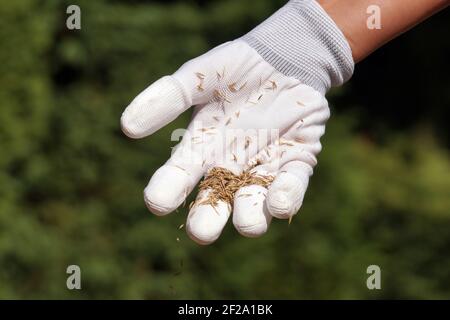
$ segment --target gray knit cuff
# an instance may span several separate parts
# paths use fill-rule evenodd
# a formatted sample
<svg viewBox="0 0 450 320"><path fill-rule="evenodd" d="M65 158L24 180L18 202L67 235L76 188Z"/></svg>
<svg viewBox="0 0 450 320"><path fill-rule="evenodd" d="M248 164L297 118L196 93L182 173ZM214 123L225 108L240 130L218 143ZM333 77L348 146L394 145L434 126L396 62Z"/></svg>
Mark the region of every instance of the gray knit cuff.
<svg viewBox="0 0 450 320"><path fill-rule="evenodd" d="M345 37L335 23L315 0L291 0L274 14L242 38L276 69L287 76L294 77L324 94L333 86L338 86L349 80L353 73L354 65L351 49Z"/></svg>

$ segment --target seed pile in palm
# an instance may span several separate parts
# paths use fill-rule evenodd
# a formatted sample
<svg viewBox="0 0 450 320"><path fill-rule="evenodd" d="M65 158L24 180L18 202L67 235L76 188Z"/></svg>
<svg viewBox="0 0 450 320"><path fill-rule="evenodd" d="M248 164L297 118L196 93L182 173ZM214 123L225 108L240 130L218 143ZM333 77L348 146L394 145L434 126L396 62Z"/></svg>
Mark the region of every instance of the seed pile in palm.
<svg viewBox="0 0 450 320"><path fill-rule="evenodd" d="M219 201L223 201L232 206L235 193L242 187L252 185L260 185L267 188L270 185L274 178L270 176L264 176L256 174L249 169L243 172L239 175L236 175L229 170L224 168L216 167L211 169L205 179L200 183L199 188L200 191L209 190L207 198L202 200L198 203L194 203L194 205L209 204L215 207Z"/></svg>

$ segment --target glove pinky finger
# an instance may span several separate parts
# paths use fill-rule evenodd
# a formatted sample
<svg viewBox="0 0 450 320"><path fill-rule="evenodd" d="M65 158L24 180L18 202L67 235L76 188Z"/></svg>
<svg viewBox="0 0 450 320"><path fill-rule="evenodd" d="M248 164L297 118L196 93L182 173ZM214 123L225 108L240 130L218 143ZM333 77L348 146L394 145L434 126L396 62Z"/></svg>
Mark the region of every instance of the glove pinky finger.
<svg viewBox="0 0 450 320"><path fill-rule="evenodd" d="M272 216L281 219L290 219L300 208L302 204L305 192L307 188L309 179L312 173L312 167L307 163L300 161L290 161L281 168L268 190L268 193L266 201L268 210Z"/></svg>

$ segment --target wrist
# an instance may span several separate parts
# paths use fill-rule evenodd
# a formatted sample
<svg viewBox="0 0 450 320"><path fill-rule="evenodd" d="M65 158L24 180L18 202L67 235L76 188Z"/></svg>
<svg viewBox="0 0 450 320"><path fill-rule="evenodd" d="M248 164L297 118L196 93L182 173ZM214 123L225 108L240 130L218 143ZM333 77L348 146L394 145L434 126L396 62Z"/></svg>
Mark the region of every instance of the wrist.
<svg viewBox="0 0 450 320"><path fill-rule="evenodd" d="M287 76L293 76L303 83L312 87L321 93L325 93L330 87L341 85L351 77L354 67L351 49L345 37L336 24L315 0L292 0L261 24L244 36L243 39L252 47L268 62L276 69Z"/></svg>
<svg viewBox="0 0 450 320"><path fill-rule="evenodd" d="M361 61L375 50L428 17L449 5L449 1L439 0L409 0L407 4L403 1L389 0L316 0L327 13L336 24L345 36L351 48L355 62ZM369 27L368 22L372 19L378 20L378 27Z"/></svg>

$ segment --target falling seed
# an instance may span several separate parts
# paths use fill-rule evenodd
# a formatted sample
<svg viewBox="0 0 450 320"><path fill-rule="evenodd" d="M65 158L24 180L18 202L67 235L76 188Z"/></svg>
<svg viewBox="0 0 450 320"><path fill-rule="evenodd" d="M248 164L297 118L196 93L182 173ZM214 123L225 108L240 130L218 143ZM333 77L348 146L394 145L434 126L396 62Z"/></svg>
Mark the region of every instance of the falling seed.
<svg viewBox="0 0 450 320"><path fill-rule="evenodd" d="M244 82L244 84L239 87L239 91L240 91L244 88L246 87L247 83L248 82Z"/></svg>
<svg viewBox="0 0 450 320"><path fill-rule="evenodd" d="M203 85L203 81L205 77L205 75L199 72L197 72L195 73L197 77L200 81L200 82L197 86L197 90L201 92L204 91Z"/></svg>
<svg viewBox="0 0 450 320"><path fill-rule="evenodd" d="M208 199L204 199L200 201L197 203L197 207L198 206L202 205L208 202Z"/></svg>
<svg viewBox="0 0 450 320"><path fill-rule="evenodd" d="M284 155L286 151L284 150L283 150L280 155L280 158L284 156L282 155Z"/></svg>
<svg viewBox="0 0 450 320"><path fill-rule="evenodd" d="M232 102L225 97L227 96L225 96L216 89L213 92L214 98L222 102L225 101L229 103L230 103Z"/></svg>
<svg viewBox="0 0 450 320"><path fill-rule="evenodd" d="M259 203L256 202L252 205L255 206Z"/></svg>
<svg viewBox="0 0 450 320"><path fill-rule="evenodd" d="M237 137L234 137L230 144L231 149L232 148L236 145L237 141Z"/></svg>
<svg viewBox="0 0 450 320"><path fill-rule="evenodd" d="M174 165L174 167L176 167L184 171L185 171L187 170L177 165Z"/></svg>
<svg viewBox="0 0 450 320"><path fill-rule="evenodd" d="M205 164L206 160L203 160L202 164L202 168Z"/></svg>
<svg viewBox="0 0 450 320"><path fill-rule="evenodd" d="M284 142L280 142L279 145L281 145L294 146L294 144L290 142L286 142L288 141Z"/></svg>
<svg viewBox="0 0 450 320"><path fill-rule="evenodd" d="M305 105L300 101L296 101L296 103L300 106L304 107Z"/></svg>
<svg viewBox="0 0 450 320"><path fill-rule="evenodd" d="M252 95L252 93L250 93L246 100L246 103L256 104L256 102L250 100L250 99Z"/></svg>
<svg viewBox="0 0 450 320"><path fill-rule="evenodd" d="M294 140L299 143L303 143L301 144L305 143L305 140L304 139L300 137L296 137Z"/></svg>
<svg viewBox="0 0 450 320"><path fill-rule="evenodd" d="M245 144L244 148L247 149L251 141L251 138L250 137L246 137L245 140Z"/></svg>
<svg viewBox="0 0 450 320"><path fill-rule="evenodd" d="M251 194L247 193L245 194L241 194L237 197L239 198L240 197L248 197L253 195Z"/></svg>
<svg viewBox="0 0 450 320"><path fill-rule="evenodd" d="M270 81L271 85L270 87L266 87L265 89L267 90L271 90L273 91L277 89L277 85L275 81L270 80L269 83Z"/></svg>
<svg viewBox="0 0 450 320"><path fill-rule="evenodd" d="M215 206L216 205L211 205L214 210L217 214L218 215L220 215Z"/></svg>
<svg viewBox="0 0 450 320"><path fill-rule="evenodd" d="M206 132L215 129L215 128L216 127L212 126L210 127L200 128L196 130L198 130L202 132Z"/></svg>
<svg viewBox="0 0 450 320"><path fill-rule="evenodd" d="M180 238L178 236L176 239L177 242L180 242Z"/></svg>
<svg viewBox="0 0 450 320"><path fill-rule="evenodd" d="M237 158L235 154L233 153L232 152L233 157L233 161L236 162L237 162Z"/></svg>
<svg viewBox="0 0 450 320"><path fill-rule="evenodd" d="M182 224L177 228L181 230L184 226L184 224Z"/></svg>
<svg viewBox="0 0 450 320"><path fill-rule="evenodd" d="M218 122L220 121L219 117L215 116L213 116L213 119Z"/></svg>
<svg viewBox="0 0 450 320"><path fill-rule="evenodd" d="M235 92L237 92L237 90L235 86L236 86L236 83L235 82L229 85L228 86L229 90L234 93Z"/></svg>
<svg viewBox="0 0 450 320"><path fill-rule="evenodd" d="M230 118L226 121L225 126L226 126L230 124L231 122L231 118Z"/></svg>
<svg viewBox="0 0 450 320"><path fill-rule="evenodd" d="M206 77L205 76L203 73L197 72L195 73L197 77L201 80L202 80Z"/></svg>
<svg viewBox="0 0 450 320"><path fill-rule="evenodd" d="M225 99L224 98L224 97L216 88L213 92L214 95L216 99L221 100Z"/></svg>
<svg viewBox="0 0 450 320"><path fill-rule="evenodd" d="M237 83L235 82L229 85L228 86L229 90L234 93L239 91L246 87L247 82L243 82L245 83L243 84L238 88L236 88Z"/></svg>
<svg viewBox="0 0 450 320"><path fill-rule="evenodd" d="M238 117L239 119L240 113L240 111L237 111L235 114L237 119Z"/></svg>
<svg viewBox="0 0 450 320"><path fill-rule="evenodd" d="M220 73L216 71L217 78L219 81L224 77L225 73L225 68L224 66L222 73L221 75Z"/></svg>
<svg viewBox="0 0 450 320"><path fill-rule="evenodd" d="M276 82L271 80L270 83L271 81L272 86L272 90L276 90L277 89L277 85Z"/></svg>
<svg viewBox="0 0 450 320"><path fill-rule="evenodd" d="M191 142L194 144L202 143L204 141L200 140L199 141L200 137L198 136L193 137L191 138Z"/></svg>
<svg viewBox="0 0 450 320"><path fill-rule="evenodd" d="M260 101L260 100L263 96L263 94L261 94L258 98L257 100Z"/></svg>

